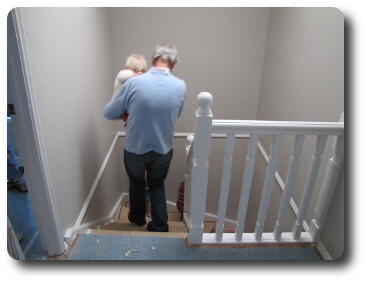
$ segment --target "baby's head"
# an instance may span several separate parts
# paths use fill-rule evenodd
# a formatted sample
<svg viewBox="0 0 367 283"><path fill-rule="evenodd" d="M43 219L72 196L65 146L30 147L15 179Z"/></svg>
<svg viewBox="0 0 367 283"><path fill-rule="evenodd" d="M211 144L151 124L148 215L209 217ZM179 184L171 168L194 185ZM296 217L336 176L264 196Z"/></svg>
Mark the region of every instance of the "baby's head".
<svg viewBox="0 0 367 283"><path fill-rule="evenodd" d="M147 67L148 68L146 59L142 56L133 54L128 57L125 64L125 69L128 69L132 71L137 74L138 73L143 73L147 71Z"/></svg>

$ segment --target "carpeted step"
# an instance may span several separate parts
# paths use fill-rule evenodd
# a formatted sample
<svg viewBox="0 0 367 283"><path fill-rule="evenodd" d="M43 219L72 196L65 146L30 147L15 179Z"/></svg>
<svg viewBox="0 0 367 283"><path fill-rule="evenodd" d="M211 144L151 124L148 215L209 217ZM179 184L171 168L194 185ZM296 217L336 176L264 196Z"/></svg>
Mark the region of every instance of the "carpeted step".
<svg viewBox="0 0 367 283"><path fill-rule="evenodd" d="M128 219L129 206L129 202L125 201L122 205L120 209L117 221L114 223L108 224L112 228L108 228L108 230L114 230L117 226L111 225L117 223L126 224L126 226L120 226L122 227L126 227L126 231L146 231L146 226L141 227L131 224L130 223ZM204 233L215 233L215 231L216 221L204 221ZM173 222L177 222L182 223L181 220L181 214L178 212L168 212L168 216L169 224ZM147 222L151 221L151 217L146 217ZM117 230L121 230L123 229L117 228ZM175 224L171 224L170 227L173 225L177 225ZM186 228L185 231L183 232L186 232Z"/></svg>
<svg viewBox="0 0 367 283"><path fill-rule="evenodd" d="M122 206L119 212L118 218L116 222L124 223L129 222L128 217L129 208ZM168 221L177 222L181 222L181 214L178 212L168 212ZM150 217L147 217L147 221L150 221Z"/></svg>
<svg viewBox="0 0 367 283"><path fill-rule="evenodd" d="M181 213L177 212L168 212L168 220L174 222L182 222L181 219Z"/></svg>
<svg viewBox="0 0 367 283"><path fill-rule="evenodd" d="M215 233L216 223L216 221L204 221L204 233Z"/></svg>
<svg viewBox="0 0 367 283"><path fill-rule="evenodd" d="M128 219L128 215L129 209L123 206L120 209L119 214L117 218L116 222L129 222Z"/></svg>
<svg viewBox="0 0 367 283"><path fill-rule="evenodd" d="M157 232L137 231L129 231L111 230L91 229L87 229L84 234L107 235L116 235L137 236L153 237L172 238L180 238L184 239L187 237L187 233L183 232L171 232L167 233L165 232Z"/></svg>
<svg viewBox="0 0 367 283"><path fill-rule="evenodd" d="M147 231L146 225L142 226L137 226L134 224L129 223L113 222L115 223L110 223L101 227L100 229L103 230L109 230L128 231ZM169 221L168 223L170 232L187 232L185 224L183 222L179 222Z"/></svg>

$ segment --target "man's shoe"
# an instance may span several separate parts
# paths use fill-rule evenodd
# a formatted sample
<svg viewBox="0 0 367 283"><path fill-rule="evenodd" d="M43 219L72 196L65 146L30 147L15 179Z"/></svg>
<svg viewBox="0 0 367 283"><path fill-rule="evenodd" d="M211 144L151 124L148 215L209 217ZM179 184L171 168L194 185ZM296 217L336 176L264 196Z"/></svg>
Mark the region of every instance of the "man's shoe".
<svg viewBox="0 0 367 283"><path fill-rule="evenodd" d="M130 211L128 214L128 218L129 222L134 224L138 226L144 226L146 224L146 220L144 218L144 221L136 221L133 219L132 218L130 214Z"/></svg>
<svg viewBox="0 0 367 283"><path fill-rule="evenodd" d="M147 231L152 232L169 232L169 229L167 224L167 228L161 231L155 230L153 227L153 225L151 221L149 223L148 221L147 227Z"/></svg>

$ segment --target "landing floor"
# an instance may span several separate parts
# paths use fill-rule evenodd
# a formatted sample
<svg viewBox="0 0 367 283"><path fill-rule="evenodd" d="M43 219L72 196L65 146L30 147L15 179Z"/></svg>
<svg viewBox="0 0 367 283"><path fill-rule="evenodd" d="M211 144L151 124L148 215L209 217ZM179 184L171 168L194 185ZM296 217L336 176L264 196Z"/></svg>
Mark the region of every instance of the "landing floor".
<svg viewBox="0 0 367 283"><path fill-rule="evenodd" d="M242 248L201 247L187 248L183 239L138 236L116 235L102 235L82 234L78 238L74 246L66 258L72 260L130 260L134 261L139 260L215 260L222 261L233 260L237 261L241 260L248 261L321 261L314 247L264 247Z"/></svg>
<svg viewBox="0 0 367 283"><path fill-rule="evenodd" d="M28 193L22 193L15 190L7 190L7 214L16 233L22 234L22 240L20 241L20 245L25 256L26 260L37 260L46 259L47 255L43 252L42 247L40 236L38 231L33 213Z"/></svg>

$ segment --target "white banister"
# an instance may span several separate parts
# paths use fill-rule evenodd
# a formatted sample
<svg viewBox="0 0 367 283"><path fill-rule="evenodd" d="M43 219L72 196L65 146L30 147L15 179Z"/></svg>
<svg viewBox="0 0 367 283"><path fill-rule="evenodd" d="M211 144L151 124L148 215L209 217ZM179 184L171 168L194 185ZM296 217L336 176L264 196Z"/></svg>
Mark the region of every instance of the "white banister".
<svg viewBox="0 0 367 283"><path fill-rule="evenodd" d="M212 112L210 108L213 99L211 94L207 92L203 92L198 95L197 100L199 107L196 113L196 118L194 139L193 162L190 191L190 213L188 222L189 230L189 240L191 244L199 244L202 242L203 226L203 222L206 204L206 197L208 178L208 171L209 169L208 158L210 150L212 122Z"/></svg>
<svg viewBox="0 0 367 283"><path fill-rule="evenodd" d="M281 142L281 135L278 134L273 136L273 139L271 147L271 153L269 163L267 167L260 204L258 216L255 229L255 237L257 241L261 240L263 230L269 206L274 185L274 180L275 174L278 158L279 147Z"/></svg>
<svg viewBox="0 0 367 283"><path fill-rule="evenodd" d="M232 165L233 157L232 159L234 149L235 141L235 133L229 133L226 138L225 141L224 159L223 164L222 177L220 191L220 195L219 199L217 220L216 227L216 233L217 239L219 242L222 238L224 227L224 220L226 213L228 198L229 189L231 174Z"/></svg>
<svg viewBox="0 0 367 283"><path fill-rule="evenodd" d="M344 140L343 136L338 136L334 138L333 149L333 156L329 159L323 180L319 197L314 210L314 217L311 222L310 227L310 233L314 241L318 242L320 239L322 229L325 223L327 214L338 179L341 169L343 165L344 157ZM344 123L344 114L343 112L339 121Z"/></svg>
<svg viewBox="0 0 367 283"><path fill-rule="evenodd" d="M204 244L275 243L311 243L319 240L338 175L342 167L343 159L344 122L310 122L227 120L213 120L210 105L213 97L208 93L201 93L198 97L199 108L196 112L196 118L194 138L191 136L187 138L186 155L185 190L185 218L189 233L188 240L191 245ZM203 222L205 214L209 164L208 162L210 149L211 138L225 138L224 158L220 188L216 228L216 233L203 233ZM237 214L235 232L228 233L224 232L230 190L233 157L236 138L249 138ZM259 136L272 136L271 151L269 158L265 158L268 164L265 175L255 229L255 231L245 231L250 196L253 180L257 155L257 147L263 155L264 150L259 142ZM311 159L309 170L303 189L299 209L292 198L292 194L295 188L300 159L306 135L317 135L315 149ZM321 157L326 148L327 139L330 135L335 136L334 154L329 161L322 185L321 193L316 205L314 217L310 227L306 223L305 218L315 186L320 167ZM285 185L276 170L282 138L285 134L296 137L294 143L288 167ZM263 232L271 202L275 179L280 179L283 192L279 205L276 221L273 232ZM297 217L292 231L283 231L287 218L287 213L290 205Z"/></svg>
<svg viewBox="0 0 367 283"><path fill-rule="evenodd" d="M273 134L296 135L344 135L344 124L339 122L301 122L297 121L293 122L289 121L273 121L251 120L213 120L212 133L223 133L234 132L237 134Z"/></svg>
<svg viewBox="0 0 367 283"><path fill-rule="evenodd" d="M290 203L291 195L293 191L295 183L297 173L300 159L300 155L304 144L305 136L301 135L296 135L294 145L288 169L287 174L284 190L281 201L274 230L274 239L279 240L281 236L286 218L287 213Z"/></svg>
<svg viewBox="0 0 367 283"><path fill-rule="evenodd" d="M251 190L252 182L255 166L257 147L258 139L258 135L252 135L249 140L248 147L248 152L246 158L243 175L239 205L237 216L237 221L235 230L236 236L236 240L239 241L242 239L247 211L249 196Z"/></svg>
<svg viewBox="0 0 367 283"><path fill-rule="evenodd" d="M296 220L293 227L293 234L294 238L298 240L300 236L302 229L302 224L307 212L311 198L315 185L319 171L321 161L321 157L324 151L328 136L322 135L317 136L317 137L314 155L312 157L311 162L306 181L303 191L302 195L299 209Z"/></svg>

